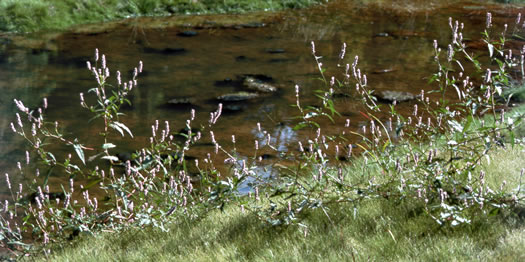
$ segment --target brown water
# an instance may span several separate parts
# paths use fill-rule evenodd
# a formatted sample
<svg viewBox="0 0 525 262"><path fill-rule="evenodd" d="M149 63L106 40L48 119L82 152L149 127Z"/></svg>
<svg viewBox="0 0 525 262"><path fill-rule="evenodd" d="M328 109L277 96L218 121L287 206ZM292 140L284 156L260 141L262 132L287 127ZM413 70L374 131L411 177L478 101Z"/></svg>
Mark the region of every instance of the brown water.
<svg viewBox="0 0 525 262"><path fill-rule="evenodd" d="M356 4L351 1L336 1L326 5L298 11L274 14L257 14L241 16L213 16L134 19L112 24L101 31L99 25L76 29L71 32L52 36L52 40L38 41L43 36L26 36L21 42L17 36L12 41L0 39L0 141L0 170L10 174L15 185L23 177L16 175L16 161L25 162L23 141L10 130L9 123L14 122L16 109L12 99L20 99L30 108L40 107L43 96L49 99L48 119L58 121L70 138L78 136L85 146L94 147L102 141L97 135L101 122L85 123L92 116L79 106L79 93L94 87L95 82L85 65L86 60L92 61L95 47L106 55L112 74L117 70L122 71L125 80L141 59L144 63L144 73L139 76L139 87L132 92L132 107L124 110L123 122L133 130L136 140L132 144L128 138L113 137L118 152L130 152L146 144L155 120L170 121L172 130L180 130L189 116L190 107L197 109L197 122L206 124L210 112L217 108L216 96L240 90L239 86L224 80L236 80L243 75L259 75L280 89L276 93L242 104L242 110L225 112L214 128L221 144L231 149L231 135L236 135L236 147L241 155L252 156L255 138L265 143L256 130L257 121L274 137L280 151L296 150L298 140L304 140L304 134L293 131L294 117L299 113L289 105L295 103L295 84L301 85L302 105L320 105L311 94L322 85L316 78L320 76L310 50L310 42L315 40L317 52L328 69L326 75L341 78L342 69L336 67L338 63L352 63L355 55L360 57L360 68L367 74L369 86L376 90L396 90L417 93L422 89L429 90L428 78L436 70L432 60L432 41L437 38L442 45L449 42L448 16L465 23L464 37L476 40L484 28L486 10L494 12L494 24L511 23L520 10L516 8L451 1L451 5L426 1L396 1L371 5ZM352 128L356 129L366 120L358 113L361 109L358 101L351 96L337 101L337 107L344 117L351 119ZM176 107L167 105L168 100L187 96L195 101L192 106ZM344 61L337 60L342 42L347 42L347 55ZM50 181L56 185L69 179L58 173L51 176ZM202 146L189 153L198 156L213 150L208 146ZM184 31L192 31L198 33L191 37L182 37L177 34ZM0 192L8 192L2 175L0 179ZM275 151L265 165L279 160ZM27 168L25 179L32 179L34 175ZM72 148L56 148L75 155Z"/></svg>

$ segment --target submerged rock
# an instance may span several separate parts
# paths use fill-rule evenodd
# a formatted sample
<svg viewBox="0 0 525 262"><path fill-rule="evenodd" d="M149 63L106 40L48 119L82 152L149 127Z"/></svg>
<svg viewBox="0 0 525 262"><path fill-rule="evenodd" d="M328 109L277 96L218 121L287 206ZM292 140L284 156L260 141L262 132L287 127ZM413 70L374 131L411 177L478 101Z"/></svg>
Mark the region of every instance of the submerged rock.
<svg viewBox="0 0 525 262"><path fill-rule="evenodd" d="M246 77L243 82L243 84L247 89L254 90L260 92L269 93L277 91L277 88L269 84L261 82L256 79L252 77Z"/></svg>
<svg viewBox="0 0 525 262"><path fill-rule="evenodd" d="M173 98L169 100L165 104L161 106L162 108L172 110L170 109L177 110L187 110L191 108L196 109L200 108L199 107L196 103L196 99L192 97L176 97L178 98Z"/></svg>
<svg viewBox="0 0 525 262"><path fill-rule="evenodd" d="M240 91L242 92L231 93L222 95L218 97L217 96L217 100L225 102L230 102L245 101L257 98L259 97L259 94L255 93L246 92Z"/></svg>
<svg viewBox="0 0 525 262"><path fill-rule="evenodd" d="M195 103L195 99L191 97L180 97L178 98L174 98L168 101L167 103L173 105L189 105Z"/></svg>
<svg viewBox="0 0 525 262"><path fill-rule="evenodd" d="M272 82L274 81L273 77L269 76L270 75L258 74L244 74L237 77L243 80L248 77L250 77L256 79L257 81L264 82Z"/></svg>
<svg viewBox="0 0 525 262"><path fill-rule="evenodd" d="M382 91L378 94L378 98L383 101L390 103L392 103L395 101L399 102L403 102L413 100L418 96L408 92L398 91L390 91L386 90L388 91Z"/></svg>

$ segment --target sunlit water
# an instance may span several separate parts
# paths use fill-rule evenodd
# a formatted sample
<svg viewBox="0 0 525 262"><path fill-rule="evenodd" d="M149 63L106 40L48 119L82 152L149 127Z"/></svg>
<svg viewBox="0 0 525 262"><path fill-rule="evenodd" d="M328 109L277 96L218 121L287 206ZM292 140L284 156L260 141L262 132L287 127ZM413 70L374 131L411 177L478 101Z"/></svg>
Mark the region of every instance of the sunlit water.
<svg viewBox="0 0 525 262"><path fill-rule="evenodd" d="M95 47L105 54L113 77L117 69L121 71L124 79L129 78L140 60L144 62L144 73L138 76L139 86L132 93L132 107L124 110L126 116L121 120L132 129L136 138L132 144L130 139L114 135L111 140L118 145L116 152L131 152L148 143L152 124L157 120L170 121L171 129L177 131L183 128L192 108L197 110L197 124L206 125L211 111L216 110L218 102L215 98L224 94L242 90L238 79L245 75L257 75L278 88L278 92L236 105L235 110L226 110L213 128L221 144L228 150L235 150L230 137L236 135L235 148L240 160L252 160L255 139L261 147L268 143L267 134L271 134L270 142L278 151L261 150L266 155L258 171L268 178L277 175L270 165L280 160L279 154L297 150L297 142L305 139L305 134L293 130L298 110L290 106L295 103L295 84L301 86L302 105L320 105L311 93L323 86L317 66L311 53L310 41L315 41L317 54L323 56L321 60L328 70L325 77L342 78L343 69L336 66L353 62L355 55L359 56L359 67L368 77L369 86L376 90L396 90L417 93L422 89L429 90L428 80L436 68L432 58L432 41L437 38L441 46L449 42L448 16L465 23L465 38L478 39L484 27L486 9L495 9L495 24L511 23L519 10L502 6L456 4L439 6L430 2L412 4L399 2L370 6L351 4L347 1L336 1L326 5L305 10L269 15L250 24L237 26L219 26L226 16L212 16L196 19L185 27L150 28L142 24L153 19L130 20L127 25L96 33L66 33L51 41L56 50L35 49L19 46L16 41L0 40L0 160L0 170L10 174L14 185L22 179L34 179L34 172L24 168L24 176L17 175L16 162L25 163L25 150L22 139L14 135L9 126L15 119L16 108L12 99L19 99L32 109L42 106L42 98L47 97L50 105L46 112L49 120L58 121L70 139L77 137L85 146L94 147L100 144L100 121L87 122L91 117L90 113L80 107L79 93L94 87L96 82L86 67L86 60L92 61ZM350 96L337 100L337 108L344 118L349 118L355 131L367 120L358 112L363 109L351 90L345 90ZM171 106L166 103L173 98L188 98L193 101L191 106ZM49 182L55 186L69 179L62 174L53 172ZM200 156L213 151L213 147L204 144L189 153ZM341 62L338 58L343 41L347 44L346 57ZM8 192L2 173L0 191L4 195ZM194 36L180 36L183 31L196 32ZM59 150L74 155L73 147ZM246 193L250 186L244 185L241 191ZM412 106L410 102L403 105L406 110ZM262 131L257 130L257 122L261 123Z"/></svg>

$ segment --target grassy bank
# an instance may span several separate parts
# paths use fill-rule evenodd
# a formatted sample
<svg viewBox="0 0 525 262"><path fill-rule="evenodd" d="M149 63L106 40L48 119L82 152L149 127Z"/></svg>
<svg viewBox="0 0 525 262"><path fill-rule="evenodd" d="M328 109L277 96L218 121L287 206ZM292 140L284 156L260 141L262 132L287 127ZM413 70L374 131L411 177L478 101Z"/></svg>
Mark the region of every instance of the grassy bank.
<svg viewBox="0 0 525 262"><path fill-rule="evenodd" d="M291 9L303 8L317 4L329 2L326 0L226 0L222 1L210 0L85 0L81 1L73 0L2 0L0 4L0 32L26 33L30 32L63 30L75 25L113 21L130 17L145 16L168 16L172 15L242 13L258 11L277 11ZM373 5L386 6L394 5L405 6L406 2L387 0L351 0L355 4ZM522 0L480 0L477 2L488 3L497 3L520 4ZM428 2L423 2L426 6Z"/></svg>
<svg viewBox="0 0 525 262"><path fill-rule="evenodd" d="M165 16L177 14L237 13L256 11L275 11L293 8L302 8L325 1L319 0L294 0L276 1L254 0L228 0L224 1L206 0L195 1L191 0L88 0L81 1L72 0L2 0L0 4L0 31L21 33L45 30L61 30L79 24L103 22L137 16Z"/></svg>
<svg viewBox="0 0 525 262"><path fill-rule="evenodd" d="M350 204L330 205L329 218L320 208L311 212L303 223L309 226L306 237L302 226L291 226L278 229L263 225L251 212L241 213L234 204L223 212L218 210L199 220L191 220L181 217L174 220L167 233L156 229L131 229L119 234L105 233L94 236L85 236L80 239L55 250L49 259L53 261L149 261L153 260L166 261L352 261L519 261L525 260L525 228L523 211L515 210L496 216L479 217L470 224L455 228L443 228L421 212L422 206L409 200L398 200L378 198L364 201L356 209ZM493 161L485 162L482 167L487 173L487 180L490 186L499 187L505 179L507 187L516 187L519 181L519 167L525 166L524 147L518 147L496 150L490 156ZM353 182L360 179L357 173Z"/></svg>

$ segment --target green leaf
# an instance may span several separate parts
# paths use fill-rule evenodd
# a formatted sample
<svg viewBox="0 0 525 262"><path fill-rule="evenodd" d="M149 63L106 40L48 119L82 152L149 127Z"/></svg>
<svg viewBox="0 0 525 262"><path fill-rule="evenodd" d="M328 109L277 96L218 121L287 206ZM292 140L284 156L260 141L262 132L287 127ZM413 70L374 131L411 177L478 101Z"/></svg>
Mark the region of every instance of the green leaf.
<svg viewBox="0 0 525 262"><path fill-rule="evenodd" d="M429 80L428 84L429 82L429 84L439 79L439 76L436 74L434 74Z"/></svg>
<svg viewBox="0 0 525 262"><path fill-rule="evenodd" d="M460 99L461 101L461 96L462 98L461 93L461 92L456 84L451 85L454 87L457 93L459 101Z"/></svg>
<svg viewBox="0 0 525 262"><path fill-rule="evenodd" d="M102 145L102 149L109 149L114 148L117 146L111 143L107 143Z"/></svg>
<svg viewBox="0 0 525 262"><path fill-rule="evenodd" d="M54 167L53 165L48 171L46 174L45 178L44 179L43 185L46 186L48 183L48 181Z"/></svg>
<svg viewBox="0 0 525 262"><path fill-rule="evenodd" d="M114 125L113 123L110 123L109 126L114 129L118 131L122 136L124 136L124 132L123 131L118 125Z"/></svg>
<svg viewBox="0 0 525 262"><path fill-rule="evenodd" d="M459 60L455 60L456 63L460 66L462 71L464 71L464 68Z"/></svg>
<svg viewBox="0 0 525 262"><path fill-rule="evenodd" d="M47 155L54 161L52 162L56 162L56 158L55 157L51 152L47 152Z"/></svg>
<svg viewBox="0 0 525 262"><path fill-rule="evenodd" d="M103 159L104 159L116 162L117 161L119 161L118 157L114 156L104 156L100 158Z"/></svg>
<svg viewBox="0 0 525 262"><path fill-rule="evenodd" d="M473 118L472 115L469 115L467 118L467 122L465 124L463 128L464 131L468 131L468 130L473 122Z"/></svg>
<svg viewBox="0 0 525 262"><path fill-rule="evenodd" d="M269 224L273 226L277 226L282 225L282 221L278 219L274 219L268 218L267 220Z"/></svg>
<svg viewBox="0 0 525 262"><path fill-rule="evenodd" d="M456 131L458 132L462 132L463 131L463 127L458 121L454 120L448 120L448 124Z"/></svg>
<svg viewBox="0 0 525 262"><path fill-rule="evenodd" d="M94 186L98 184L103 180L101 179L98 179L94 180L89 183L85 186L83 191L87 190Z"/></svg>
<svg viewBox="0 0 525 262"><path fill-rule="evenodd" d="M501 96L502 92L502 87L499 85L495 85L495 87L494 85L495 89L499 96Z"/></svg>
<svg viewBox="0 0 525 262"><path fill-rule="evenodd" d="M73 146L75 150L75 151L80 159L83 163L85 166L85 158L83 150L80 144L73 144Z"/></svg>
<svg viewBox="0 0 525 262"><path fill-rule="evenodd" d="M494 46L492 44L488 43L487 44L489 51L489 56L492 57L494 52Z"/></svg>
<svg viewBox="0 0 525 262"><path fill-rule="evenodd" d="M314 112L308 112L304 117L304 119L307 119L315 117L319 115L318 113Z"/></svg>
<svg viewBox="0 0 525 262"><path fill-rule="evenodd" d="M68 165L68 166L73 169L76 169L74 170L80 171L80 169L77 165L71 164Z"/></svg>
<svg viewBox="0 0 525 262"><path fill-rule="evenodd" d="M518 40L523 41L525 40L525 37L521 36L517 34L513 34L512 37L513 38Z"/></svg>
<svg viewBox="0 0 525 262"><path fill-rule="evenodd" d="M124 135L123 130L124 130L133 138L132 132L130 130L127 126L122 123L118 122L114 122L110 123L110 126L120 132L123 137Z"/></svg>
<svg viewBox="0 0 525 262"><path fill-rule="evenodd" d="M304 128L308 126L308 123L306 122L302 122L298 123L298 124L294 126L293 130L296 131Z"/></svg>

